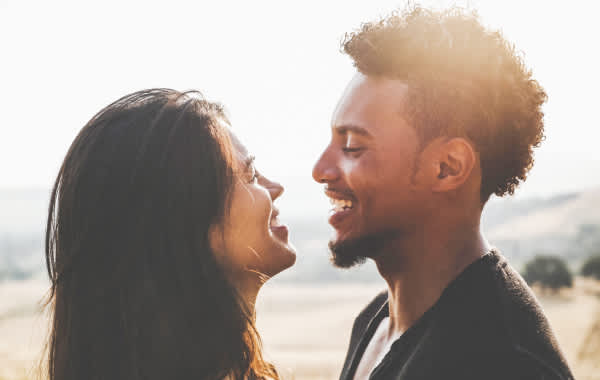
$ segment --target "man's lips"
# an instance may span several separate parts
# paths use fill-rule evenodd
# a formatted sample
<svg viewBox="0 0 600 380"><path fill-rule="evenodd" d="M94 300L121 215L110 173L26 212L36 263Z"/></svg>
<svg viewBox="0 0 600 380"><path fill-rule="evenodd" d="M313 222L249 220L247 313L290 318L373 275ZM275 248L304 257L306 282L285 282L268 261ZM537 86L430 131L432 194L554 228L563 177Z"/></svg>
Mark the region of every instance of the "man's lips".
<svg viewBox="0 0 600 380"><path fill-rule="evenodd" d="M329 223L335 228L339 227L341 223L351 215L357 204L356 199L350 192L336 189L326 188L324 193L329 197L333 207L329 219Z"/></svg>
<svg viewBox="0 0 600 380"><path fill-rule="evenodd" d="M343 200L348 200L356 203L356 199L351 192L332 188L326 188L325 191L325 195L330 198L332 199Z"/></svg>

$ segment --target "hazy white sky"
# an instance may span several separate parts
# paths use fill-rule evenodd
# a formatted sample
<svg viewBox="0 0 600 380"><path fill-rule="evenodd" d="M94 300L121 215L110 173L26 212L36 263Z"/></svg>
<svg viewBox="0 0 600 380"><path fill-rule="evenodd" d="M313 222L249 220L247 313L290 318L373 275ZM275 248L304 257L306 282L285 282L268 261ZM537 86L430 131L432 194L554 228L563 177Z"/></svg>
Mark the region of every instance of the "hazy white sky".
<svg viewBox="0 0 600 380"><path fill-rule="evenodd" d="M123 1L81 2L0 0L0 178L0 187L50 186L68 147L79 129L102 107L124 94L148 87L171 87L179 90L200 89L209 99L221 101L228 110L236 132L256 156L259 170L288 187L283 203L299 205L311 199L324 200L310 176L312 165L329 139L329 124L331 113L345 85L354 73L350 60L339 52L339 42L344 33L401 5L401 1L225 1ZM599 28L596 1L483 1L421 1L425 5L468 4L479 11L485 24L499 29L525 53L526 61L549 94L546 110L547 139L537 153L536 164L528 181L518 192L520 196L546 196L560 192L591 188L600 185L599 121L597 116L600 82Z"/></svg>

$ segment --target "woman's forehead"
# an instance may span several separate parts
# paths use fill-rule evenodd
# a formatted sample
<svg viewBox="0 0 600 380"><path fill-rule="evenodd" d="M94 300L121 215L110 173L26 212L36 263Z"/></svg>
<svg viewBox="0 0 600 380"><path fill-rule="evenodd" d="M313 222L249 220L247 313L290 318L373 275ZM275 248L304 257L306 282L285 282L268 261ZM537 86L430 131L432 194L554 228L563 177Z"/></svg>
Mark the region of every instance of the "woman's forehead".
<svg viewBox="0 0 600 380"><path fill-rule="evenodd" d="M235 153L235 157L237 161L241 163L245 162L250 155L246 147L240 140L233 131L231 127L228 123L221 119L219 119L219 124L228 132L234 153Z"/></svg>

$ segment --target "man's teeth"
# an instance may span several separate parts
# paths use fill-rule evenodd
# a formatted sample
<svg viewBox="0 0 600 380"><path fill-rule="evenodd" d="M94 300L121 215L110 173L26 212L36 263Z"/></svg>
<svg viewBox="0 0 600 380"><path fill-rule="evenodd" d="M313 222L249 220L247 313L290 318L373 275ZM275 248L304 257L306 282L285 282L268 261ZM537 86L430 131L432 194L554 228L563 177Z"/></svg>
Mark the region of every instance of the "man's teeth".
<svg viewBox="0 0 600 380"><path fill-rule="evenodd" d="M350 200L338 199L330 198L330 203L334 206L334 210L339 211L346 209L352 208L354 203Z"/></svg>

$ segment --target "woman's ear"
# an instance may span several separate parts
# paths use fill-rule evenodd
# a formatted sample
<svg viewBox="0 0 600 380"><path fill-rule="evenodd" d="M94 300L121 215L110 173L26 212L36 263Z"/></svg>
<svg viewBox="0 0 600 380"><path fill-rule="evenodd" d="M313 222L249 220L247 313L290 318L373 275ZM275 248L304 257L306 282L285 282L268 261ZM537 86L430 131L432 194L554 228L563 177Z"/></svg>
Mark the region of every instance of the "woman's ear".
<svg viewBox="0 0 600 380"><path fill-rule="evenodd" d="M435 171L436 177L433 183L432 190L435 192L445 192L455 190L462 186L470 177L476 164L477 159L477 155L471 143L466 138L452 138L437 144L435 154Z"/></svg>

